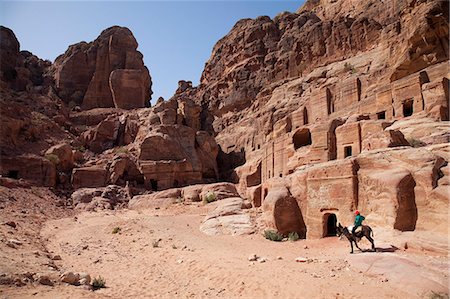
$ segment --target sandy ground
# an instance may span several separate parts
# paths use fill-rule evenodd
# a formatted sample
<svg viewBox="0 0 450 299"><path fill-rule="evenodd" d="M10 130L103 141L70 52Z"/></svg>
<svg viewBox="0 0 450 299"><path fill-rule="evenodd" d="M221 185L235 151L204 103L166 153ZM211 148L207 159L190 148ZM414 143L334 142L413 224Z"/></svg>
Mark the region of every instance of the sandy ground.
<svg viewBox="0 0 450 299"><path fill-rule="evenodd" d="M392 236L387 233L374 230L378 253L357 251L351 256L348 241L333 237L316 240L306 240L279 242L268 241L259 234L244 236L208 236L199 231L199 226L207 211L215 207L213 203L206 206L177 204L167 209L158 210L134 211L129 210L83 213L77 216L47 221L41 231L41 237L49 253L60 255L62 259L54 262L59 271L87 272L94 277L101 276L106 279L106 288L94 292L83 288L60 283L52 287L40 285L35 283L20 287L10 287L0 286L0 298L217 298L430 298L432 292L449 294L449 269L448 250L445 246L437 250L426 250L419 248L397 249L391 246ZM249 262L248 257L254 253L266 262ZM296 257L305 257L308 262L295 262ZM369 242L361 242L361 248L370 248ZM112 234L114 227L120 227L120 233Z"/></svg>

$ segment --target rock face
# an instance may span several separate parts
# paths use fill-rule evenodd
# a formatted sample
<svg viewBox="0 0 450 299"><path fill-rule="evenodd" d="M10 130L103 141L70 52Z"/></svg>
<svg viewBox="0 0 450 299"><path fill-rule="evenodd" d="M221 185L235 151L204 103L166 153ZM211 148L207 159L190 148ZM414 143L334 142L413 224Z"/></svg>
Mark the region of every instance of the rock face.
<svg viewBox="0 0 450 299"><path fill-rule="evenodd" d="M31 91L35 88L39 91L43 86L48 87L51 80L46 73L51 64L49 61L44 61L27 51L20 51L20 45L13 31L3 26L0 26L0 57L2 57L0 65L0 82L2 86L8 87L13 89L16 91Z"/></svg>
<svg viewBox="0 0 450 299"><path fill-rule="evenodd" d="M116 26L104 30L94 42L88 43L84 42L70 46L66 53L57 58L53 67L56 87L61 98L67 103L72 102L86 109L101 107L113 107L126 109L141 108L149 105L151 90L151 79L148 69L144 66L141 53L136 50L138 45L130 30L126 28Z"/></svg>

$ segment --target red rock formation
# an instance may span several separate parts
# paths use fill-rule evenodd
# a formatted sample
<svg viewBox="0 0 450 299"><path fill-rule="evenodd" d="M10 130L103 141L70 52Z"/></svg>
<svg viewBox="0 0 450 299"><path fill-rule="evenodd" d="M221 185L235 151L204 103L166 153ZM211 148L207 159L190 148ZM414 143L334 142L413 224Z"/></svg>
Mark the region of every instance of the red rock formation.
<svg viewBox="0 0 450 299"><path fill-rule="evenodd" d="M138 45L130 30L126 28L116 26L104 30L94 42L88 43L84 42L70 46L66 52L55 60L54 69L56 87L61 98L67 103L72 101L86 109L102 107L113 107L126 109L141 108L149 105L151 90L151 80L148 69L144 66L141 53L136 50Z"/></svg>

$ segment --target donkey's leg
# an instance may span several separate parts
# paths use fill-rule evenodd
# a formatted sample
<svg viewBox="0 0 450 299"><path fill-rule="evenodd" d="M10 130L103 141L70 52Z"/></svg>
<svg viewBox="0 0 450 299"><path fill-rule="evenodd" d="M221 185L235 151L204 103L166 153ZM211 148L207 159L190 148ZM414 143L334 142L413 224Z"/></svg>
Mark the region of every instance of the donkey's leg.
<svg viewBox="0 0 450 299"><path fill-rule="evenodd" d="M350 241L351 248L351 252L349 253L353 254L353 241Z"/></svg>
<svg viewBox="0 0 450 299"><path fill-rule="evenodd" d="M362 251L360 247L358 245L356 240L354 240L356 247L361 251Z"/></svg>
<svg viewBox="0 0 450 299"><path fill-rule="evenodd" d="M375 253L376 249L374 243L374 239L369 236L366 236L367 239L371 242L372 246L372 249Z"/></svg>

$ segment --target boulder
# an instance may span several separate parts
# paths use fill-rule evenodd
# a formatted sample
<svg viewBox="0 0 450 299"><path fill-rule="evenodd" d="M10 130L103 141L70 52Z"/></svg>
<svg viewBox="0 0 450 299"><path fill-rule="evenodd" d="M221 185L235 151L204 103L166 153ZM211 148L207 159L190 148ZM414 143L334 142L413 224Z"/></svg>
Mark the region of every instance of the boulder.
<svg viewBox="0 0 450 299"><path fill-rule="evenodd" d="M204 185L201 192L199 196L200 196L201 200L202 200L209 194L213 194L216 200L221 200L227 198L232 198L239 197L239 194L234 184L230 183L216 183L212 184Z"/></svg>
<svg viewBox="0 0 450 299"><path fill-rule="evenodd" d="M239 197L235 197L231 198L227 198L220 201L215 209L208 214L204 219L199 230L208 235L238 235L251 234L255 232L255 227L251 220L250 216L243 211L242 208L244 204L244 200Z"/></svg>
<svg viewBox="0 0 450 299"><path fill-rule="evenodd" d="M283 187L278 187L276 188L271 188L266 196L262 205L266 227L276 229L281 235L287 235L292 232L297 232L300 238L306 238L306 227L300 209L296 200L292 196L287 188Z"/></svg>
<svg viewBox="0 0 450 299"><path fill-rule="evenodd" d="M101 187L106 185L107 177L107 170L100 166L90 166L88 167L74 168L72 172L72 184L74 189L82 188L97 187Z"/></svg>
<svg viewBox="0 0 450 299"><path fill-rule="evenodd" d="M58 170L64 172L69 171L73 168L74 164L73 154L71 146L69 144L63 143L65 144L61 144L53 146L48 149L45 154L47 157L52 155L53 156L57 157L57 161L56 165Z"/></svg>

